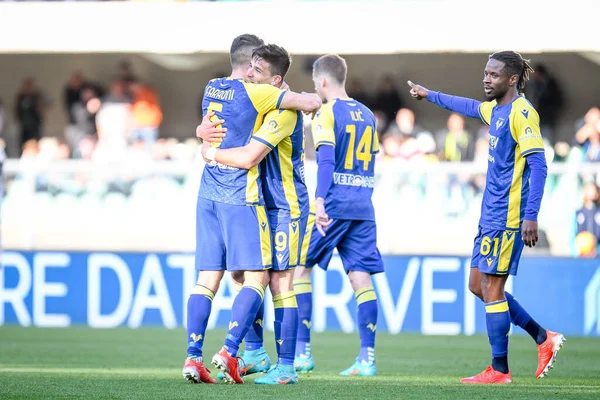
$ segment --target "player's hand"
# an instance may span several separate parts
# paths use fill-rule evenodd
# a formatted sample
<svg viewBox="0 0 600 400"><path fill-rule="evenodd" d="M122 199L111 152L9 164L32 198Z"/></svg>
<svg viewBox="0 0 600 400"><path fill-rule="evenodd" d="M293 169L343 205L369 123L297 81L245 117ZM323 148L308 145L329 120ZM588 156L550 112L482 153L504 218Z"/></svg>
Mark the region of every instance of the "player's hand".
<svg viewBox="0 0 600 400"><path fill-rule="evenodd" d="M326 231L329 226L333 221L332 219L329 219L326 213L324 203L324 198L318 198L316 202L316 223L317 229L322 236L326 236Z"/></svg>
<svg viewBox="0 0 600 400"><path fill-rule="evenodd" d="M322 101L319 95L315 93L311 93L303 92L300 94L314 96L317 101L319 105L317 108L311 111L304 111L302 112L306 115L311 115L311 120L313 119L320 108L322 104Z"/></svg>
<svg viewBox="0 0 600 400"><path fill-rule="evenodd" d="M526 246L531 247L535 246L538 240L538 225L537 221L524 220L522 226L522 237L524 242Z"/></svg>
<svg viewBox="0 0 600 400"><path fill-rule="evenodd" d="M202 122L196 129L196 135L198 139L204 142L222 142L222 139L226 136L227 128L222 127L222 125L225 121L221 119L217 119L211 120L215 115L214 111L209 111L203 118Z"/></svg>
<svg viewBox="0 0 600 400"><path fill-rule="evenodd" d="M421 100L422 98L426 98L429 90L420 85L416 84L415 84L409 80L407 83L411 88L410 92L411 96L417 99L417 100Z"/></svg>

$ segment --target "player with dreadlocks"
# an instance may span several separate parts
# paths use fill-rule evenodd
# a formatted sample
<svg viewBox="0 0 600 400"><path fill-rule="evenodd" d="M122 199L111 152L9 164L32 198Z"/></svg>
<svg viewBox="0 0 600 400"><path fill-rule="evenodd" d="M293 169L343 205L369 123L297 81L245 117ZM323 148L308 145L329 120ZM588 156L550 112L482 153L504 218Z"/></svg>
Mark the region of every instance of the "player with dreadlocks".
<svg viewBox="0 0 600 400"><path fill-rule="evenodd" d="M486 323L489 340L492 350L492 363L481 373L468 378L460 379L462 383L492 384L513 382L508 366L508 336L511 322L527 331L538 344L538 363L536 379L546 376L565 340L562 334L545 330L531 317L512 295L504 290L508 275L516 275L519 261L524 246L533 247L538 240L538 229L537 218L543 194L547 171L538 113L522 94L532 69L528 61L514 51L502 51L490 55L484 71L483 86L488 101L482 102L432 91L409 81L410 94L418 100L424 98L446 109L474 118L479 118L489 126L489 143L488 166L480 220L472 254L469 287L470 291L484 301L486 310Z"/></svg>

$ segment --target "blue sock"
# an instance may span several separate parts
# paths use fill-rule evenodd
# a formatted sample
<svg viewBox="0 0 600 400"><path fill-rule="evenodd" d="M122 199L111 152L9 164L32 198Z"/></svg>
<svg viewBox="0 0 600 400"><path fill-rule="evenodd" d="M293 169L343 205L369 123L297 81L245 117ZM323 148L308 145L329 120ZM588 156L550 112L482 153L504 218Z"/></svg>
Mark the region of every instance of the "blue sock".
<svg viewBox="0 0 600 400"><path fill-rule="evenodd" d="M310 342L310 333L312 317L312 286L310 280L294 280L294 293L295 291L298 307L298 327L297 342L295 354L297 356L304 355L309 356L311 355Z"/></svg>
<svg viewBox="0 0 600 400"><path fill-rule="evenodd" d="M355 294L358 310L357 322L359 330L360 340L360 351L358 360L370 363L374 363L374 354L376 329L378 314L378 306L376 294L373 287L371 286L364 288L358 289Z"/></svg>
<svg viewBox="0 0 600 400"><path fill-rule="evenodd" d="M211 290L201 285L196 285L188 299L187 308L187 312L188 356L195 357L202 357L202 350L207 324L211 311L214 294Z"/></svg>
<svg viewBox="0 0 600 400"><path fill-rule="evenodd" d="M250 283L245 283L233 302L232 309L232 317L229 326L229 330L223 345L232 357L236 357L241 342L251 326L262 303L264 295L264 288L258 283Z"/></svg>
<svg viewBox="0 0 600 400"><path fill-rule="evenodd" d="M273 297L275 316L274 326L276 345L278 356L278 364L285 365L293 365L296 347L296 342L298 330L298 307L295 293L291 291Z"/></svg>
<svg viewBox="0 0 600 400"><path fill-rule="evenodd" d="M510 328L510 321L509 308L507 300L501 300L496 302L486 303L486 323L489 340L492 350L492 368L500 372L505 373L509 372L507 357L508 351L508 336Z"/></svg>
<svg viewBox="0 0 600 400"><path fill-rule="evenodd" d="M262 302L250 329L248 331L244 339L246 343L246 351L252 351L257 350L263 347L263 336L264 306L264 302Z"/></svg>
<svg viewBox="0 0 600 400"><path fill-rule="evenodd" d="M528 332L538 345L539 345L545 342L547 338L546 330L541 327L527 312L514 297L510 292L505 292L506 298L508 303L510 316L513 323Z"/></svg>

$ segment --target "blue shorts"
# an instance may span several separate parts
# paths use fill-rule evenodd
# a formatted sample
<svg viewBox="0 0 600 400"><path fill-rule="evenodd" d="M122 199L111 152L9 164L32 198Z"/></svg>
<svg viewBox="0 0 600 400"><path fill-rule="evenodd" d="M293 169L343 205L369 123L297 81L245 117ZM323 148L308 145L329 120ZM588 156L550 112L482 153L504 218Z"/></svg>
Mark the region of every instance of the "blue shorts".
<svg viewBox="0 0 600 400"><path fill-rule="evenodd" d="M292 220L288 210L277 210L268 210L268 214L269 222L273 239L273 271L285 271L289 269L295 268L298 264L308 217L308 213L300 218Z"/></svg>
<svg viewBox="0 0 600 400"><path fill-rule="evenodd" d="M474 245L471 262L473 268L477 267L482 273L493 275L517 275L518 265L524 246L520 230L496 230L479 226L478 233L474 241Z"/></svg>
<svg viewBox="0 0 600 400"><path fill-rule="evenodd" d="M334 249L337 248L346 273L350 271L358 271L376 274L384 271L383 261L377 246L377 235L375 221L351 220L334 220L327 229L324 237L318 232L315 222L317 217L311 213L309 217L301 255L300 265L310 269L316 264L326 271Z"/></svg>
<svg viewBox="0 0 600 400"><path fill-rule="evenodd" d="M206 270L219 271L223 270L236 271L247 271L269 269L272 265L272 250L271 235L267 215L264 206L247 206L226 204L198 197L196 221L196 244L195 265L197 270Z"/></svg>

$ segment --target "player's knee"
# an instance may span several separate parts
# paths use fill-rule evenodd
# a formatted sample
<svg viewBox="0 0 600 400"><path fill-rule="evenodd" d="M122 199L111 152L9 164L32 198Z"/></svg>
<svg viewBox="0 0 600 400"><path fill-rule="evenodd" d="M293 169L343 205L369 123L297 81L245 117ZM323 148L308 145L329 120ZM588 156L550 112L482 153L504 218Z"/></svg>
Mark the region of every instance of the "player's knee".
<svg viewBox="0 0 600 400"><path fill-rule="evenodd" d="M244 282L260 283L265 289L267 285L268 285L270 280L269 271L245 271L244 274Z"/></svg>
<svg viewBox="0 0 600 400"><path fill-rule="evenodd" d="M270 280L269 285L273 296L286 292L293 291L293 284L294 274L292 270L288 270L286 271L271 271L270 276Z"/></svg>
<svg viewBox="0 0 600 400"><path fill-rule="evenodd" d="M309 280L311 279L311 275L312 269L301 266L297 266L294 272L294 279L305 280Z"/></svg>
<svg viewBox="0 0 600 400"><path fill-rule="evenodd" d="M363 288L372 286L372 282L370 274L366 272L358 271L349 271L348 275L351 285L354 291Z"/></svg>
<svg viewBox="0 0 600 400"><path fill-rule="evenodd" d="M472 294L481 299L483 299L482 289L481 285L481 281L477 282L470 281L469 284L469 289Z"/></svg>
<svg viewBox="0 0 600 400"><path fill-rule="evenodd" d="M217 292L222 278L224 274L224 271L201 271L198 276L197 284L205 287L209 289L215 293Z"/></svg>

